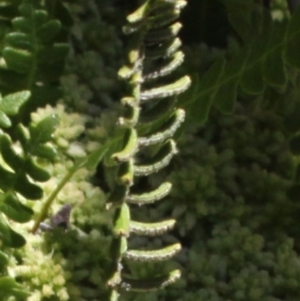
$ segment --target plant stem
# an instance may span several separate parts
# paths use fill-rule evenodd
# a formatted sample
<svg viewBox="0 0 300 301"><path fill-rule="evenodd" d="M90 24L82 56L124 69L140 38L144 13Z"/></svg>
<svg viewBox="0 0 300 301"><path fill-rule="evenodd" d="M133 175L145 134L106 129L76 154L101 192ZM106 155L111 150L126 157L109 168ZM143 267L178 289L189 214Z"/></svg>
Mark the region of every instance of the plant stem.
<svg viewBox="0 0 300 301"><path fill-rule="evenodd" d="M63 177L58 185L46 199L40 213L39 214L35 222L33 227L30 232L35 233L39 227L40 223L47 217L48 210L49 208L60 191L70 179L74 174L80 168L79 164L75 164L70 170L67 174Z"/></svg>

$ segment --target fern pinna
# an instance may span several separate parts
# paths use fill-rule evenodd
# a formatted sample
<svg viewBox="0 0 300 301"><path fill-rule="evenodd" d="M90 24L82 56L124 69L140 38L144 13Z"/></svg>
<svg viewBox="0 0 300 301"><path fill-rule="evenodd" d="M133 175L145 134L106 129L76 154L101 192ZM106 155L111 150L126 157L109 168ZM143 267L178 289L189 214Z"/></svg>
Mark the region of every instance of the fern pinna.
<svg viewBox="0 0 300 301"><path fill-rule="evenodd" d="M123 117L119 118L119 125L125 128L126 133L122 150L112 155L113 159L119 163L116 185L107 202L107 208L115 208L114 227L114 238L111 246L113 261L111 274L107 284L111 291L111 299L116 300L122 290L129 291L146 291L160 289L176 281L180 276L180 271L175 270L165 275L160 275L151 279L133 279L132 275L127 275L122 270L125 260L131 261L154 262L166 260L179 252L181 247L179 243L157 250L136 250L128 249L128 237L132 234L148 236L161 235L174 227L175 220L170 220L153 223L144 223L131 220L129 204L140 205L151 204L164 198L170 191L172 186L170 182L165 182L152 191L140 194L132 192L138 177L144 177L159 171L169 163L173 155L177 152L175 143L172 137L185 118L185 112L181 109L175 107L176 96L186 90L190 84L190 79L187 75L175 80L170 74L183 62L183 53L179 50L181 43L177 35L182 25L177 20L182 9L187 3L183 0L147 0L133 13L127 17L128 24L124 28L125 34L133 34L133 38L128 57L128 64L120 69L119 76L128 82L130 87L130 95L121 99L125 112ZM156 154L148 160L144 159L146 151L150 149Z"/></svg>

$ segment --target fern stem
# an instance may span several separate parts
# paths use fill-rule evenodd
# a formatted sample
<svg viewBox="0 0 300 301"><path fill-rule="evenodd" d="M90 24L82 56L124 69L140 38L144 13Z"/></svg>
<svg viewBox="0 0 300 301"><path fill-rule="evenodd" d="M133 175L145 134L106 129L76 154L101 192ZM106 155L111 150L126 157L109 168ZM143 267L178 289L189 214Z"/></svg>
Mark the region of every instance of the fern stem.
<svg viewBox="0 0 300 301"><path fill-rule="evenodd" d="M48 211L54 200L58 194L62 189L69 181L76 171L81 168L80 164L75 164L70 170L61 180L58 185L45 200L41 210L30 232L35 233L38 229L41 222L46 219Z"/></svg>

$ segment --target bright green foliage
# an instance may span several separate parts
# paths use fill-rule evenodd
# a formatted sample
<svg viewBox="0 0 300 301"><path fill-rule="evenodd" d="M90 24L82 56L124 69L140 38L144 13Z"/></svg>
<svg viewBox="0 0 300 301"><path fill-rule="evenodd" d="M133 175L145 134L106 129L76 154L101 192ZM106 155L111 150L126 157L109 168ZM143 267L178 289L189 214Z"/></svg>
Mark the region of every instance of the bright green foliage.
<svg viewBox="0 0 300 301"><path fill-rule="evenodd" d="M7 297L14 296L19 299L24 298L30 295L30 293L24 291L20 284L17 283L13 278L9 277L5 276L7 277L0 277L0 296L1 300L6 300Z"/></svg>
<svg viewBox="0 0 300 301"><path fill-rule="evenodd" d="M39 157L51 159L55 156L55 151L53 147L45 144L52 139L53 133L58 123L58 116L52 115L33 125L28 130L23 126L19 124L18 133L22 149L22 153L17 153L15 148L11 140L7 134L2 133L0 136L0 149L4 164L0 168L0 187L2 191L0 195L0 211L12 220L22 223L29 221L32 217L33 211L22 203L19 198L18 193L27 199L36 200L40 199L43 194L43 190L32 181L44 182L50 179L50 174L36 163L35 157ZM20 240L17 235L10 228L1 214L1 235L4 245L12 247L19 247L25 243L25 239ZM41 152L41 150L48 150L48 152Z"/></svg>
<svg viewBox="0 0 300 301"><path fill-rule="evenodd" d="M18 92L10 94L9 94L2 98L1 93L0 96L0 127L5 128L9 128L12 124L10 118L7 116L14 116L18 114L21 106L28 100L30 96L30 92L28 91L20 91L22 92Z"/></svg>
<svg viewBox="0 0 300 301"><path fill-rule="evenodd" d="M52 4L47 1L44 7L40 5L39 1L29 0L24 0L18 5L15 3L3 3L6 8L2 13L14 12L10 27L5 35L4 42L2 49L2 55L5 62L0 67L0 88L2 93L15 92L24 89L30 89L31 95L29 106L31 110L39 105L53 102L60 96L60 92L56 84L52 84L57 82L62 73L64 66L64 61L69 50L69 46L65 42L66 39L61 22L56 17L56 15L66 16L67 12L65 8L55 0ZM52 9L50 15L44 8ZM27 115L31 112L26 112Z"/></svg>
<svg viewBox="0 0 300 301"><path fill-rule="evenodd" d="M204 122L207 118L210 109L212 105L216 106L219 110L225 113L232 113L237 97L238 88L251 95L260 95L265 91L266 87L270 86L276 90L281 91L285 89L288 79L287 69L291 66L300 70L300 61L298 48L300 44L300 32L299 28L300 12L300 8L293 14L290 20L284 20L280 22L272 20L269 12L261 9L249 6L245 11L237 10L239 14L231 14L229 19L232 25L244 41L244 46L229 59L221 58L217 60L201 79L198 85L195 89L194 95L190 98L184 98L182 104L190 109L192 113L192 117L199 122Z"/></svg>
<svg viewBox="0 0 300 301"><path fill-rule="evenodd" d="M13 31L6 36L5 41L5 46L3 49L3 56L6 62L8 68L17 72L31 77L27 78L27 83L30 88L34 80L50 81L57 78L61 73L63 65L62 63L68 51L68 46L54 41L61 29L61 23L57 20L49 19L47 12L34 5L29 2L18 6L21 16L12 20Z"/></svg>
<svg viewBox="0 0 300 301"><path fill-rule="evenodd" d="M29 188L29 193L32 197L35 192L30 190L33 188L39 192L41 191L37 186L30 184L24 174L18 173L18 175L1 166L0 171L1 175L0 186L2 190L0 197L0 211L13 220L20 222L27 222L32 217L33 211L21 203L16 195L13 191L24 191L26 195ZM24 91L6 95L5 97L1 97L0 104L1 115L0 124L2 127L6 128L11 126L11 121L9 117L17 114L21 106L27 101L30 96L29 91ZM18 171L22 164L20 159L11 148L11 141L8 135L1 132L0 136L0 146L2 157L11 168ZM21 247L25 242L24 238L12 230L3 216L1 214L0 225L1 239L4 245L15 247ZM32 159L28 158L26 163L28 167L27 170L30 171L34 165ZM46 172L42 170L42 174ZM6 191L8 193L2 193Z"/></svg>
<svg viewBox="0 0 300 301"><path fill-rule="evenodd" d="M108 149L108 146L107 145L100 147L94 151L86 158L81 165L83 166L81 167L86 167L87 169L92 171L96 170L97 167L104 157Z"/></svg>

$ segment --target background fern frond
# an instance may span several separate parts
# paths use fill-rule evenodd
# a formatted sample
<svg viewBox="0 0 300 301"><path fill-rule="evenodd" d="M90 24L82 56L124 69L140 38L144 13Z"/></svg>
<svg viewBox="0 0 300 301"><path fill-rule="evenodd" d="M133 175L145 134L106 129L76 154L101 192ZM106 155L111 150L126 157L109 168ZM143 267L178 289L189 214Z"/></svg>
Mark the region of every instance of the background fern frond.
<svg viewBox="0 0 300 301"><path fill-rule="evenodd" d="M254 9L248 25L251 32L246 44L230 59L219 58L207 72L199 82L198 88L193 97L182 97L181 104L192 112L192 117L200 123L206 121L211 106L213 105L223 112L228 113L232 112L237 98L239 88L250 95L262 95L268 86L278 91L284 91L289 80L289 75L288 70L292 67L300 70L299 48L300 40L300 32L299 28L300 11L299 9L294 13L289 21L285 20L280 22L272 20L269 11Z"/></svg>
<svg viewBox="0 0 300 301"><path fill-rule="evenodd" d="M69 51L69 47L66 42L67 38L67 28L71 23L66 19L63 23L55 17L65 17L68 13L67 9L62 5L60 1L48 2L43 6L37 1L30 1L22 1L17 8L18 14L12 19L10 28L7 28L1 52L3 60L0 69L0 89L4 94L26 89L30 90L32 94L31 98L26 107L22 109L23 114L27 109L26 116L28 120L29 113L41 105L49 103L53 103L62 95L58 83L59 79L63 72L65 59ZM16 4L7 4L6 7L15 12Z"/></svg>

